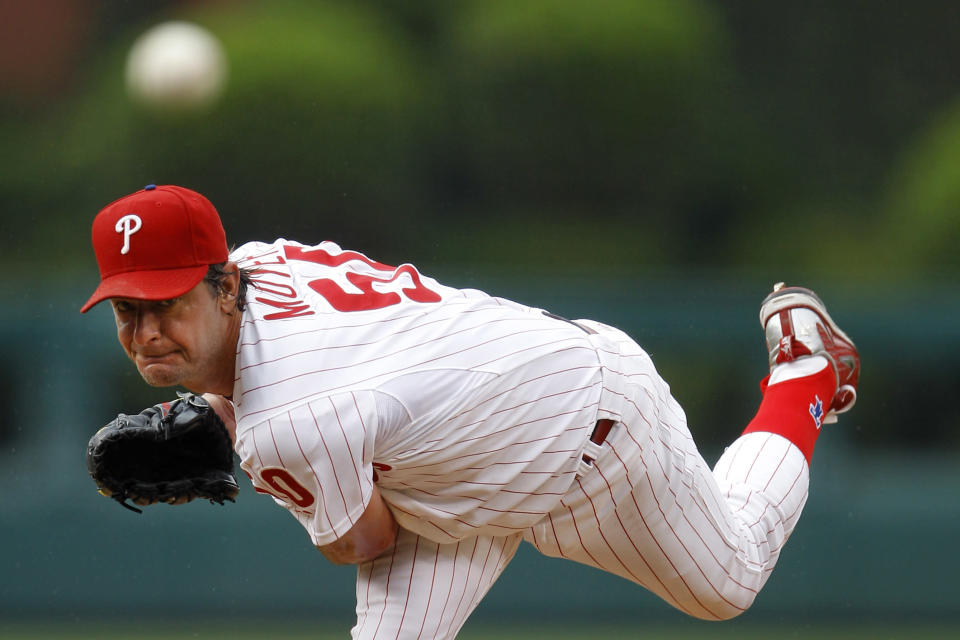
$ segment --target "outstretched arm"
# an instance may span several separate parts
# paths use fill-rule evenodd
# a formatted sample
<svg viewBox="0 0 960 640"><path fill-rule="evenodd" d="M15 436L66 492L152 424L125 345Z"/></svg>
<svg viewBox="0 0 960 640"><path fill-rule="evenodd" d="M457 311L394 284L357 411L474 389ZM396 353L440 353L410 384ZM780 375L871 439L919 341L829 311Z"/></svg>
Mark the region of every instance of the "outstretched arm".
<svg viewBox="0 0 960 640"><path fill-rule="evenodd" d="M354 526L342 537L329 544L317 547L329 561L335 564L360 564L374 559L394 545L398 531L398 525L393 515L383 500L375 484L370 502Z"/></svg>

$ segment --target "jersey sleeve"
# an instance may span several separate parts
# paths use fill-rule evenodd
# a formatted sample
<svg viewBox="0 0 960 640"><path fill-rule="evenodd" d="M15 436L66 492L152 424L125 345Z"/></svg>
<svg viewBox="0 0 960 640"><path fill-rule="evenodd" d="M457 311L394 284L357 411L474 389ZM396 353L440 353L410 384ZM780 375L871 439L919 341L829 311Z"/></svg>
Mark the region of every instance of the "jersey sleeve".
<svg viewBox="0 0 960 640"><path fill-rule="evenodd" d="M318 546L329 544L347 533L357 521L370 501L373 484L373 445L377 425L376 402L371 392L351 392L314 399L239 433L236 450L241 458L241 466L250 477L256 492L270 494L277 503L289 510L306 529L313 543Z"/></svg>

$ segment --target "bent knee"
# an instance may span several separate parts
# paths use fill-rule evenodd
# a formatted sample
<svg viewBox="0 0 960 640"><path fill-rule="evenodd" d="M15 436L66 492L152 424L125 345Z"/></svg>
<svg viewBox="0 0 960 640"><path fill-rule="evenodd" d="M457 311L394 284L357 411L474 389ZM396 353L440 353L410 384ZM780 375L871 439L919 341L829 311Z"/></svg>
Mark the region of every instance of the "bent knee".
<svg viewBox="0 0 960 640"><path fill-rule="evenodd" d="M729 578L721 584L700 584L690 592L689 599L675 605L682 611L693 617L707 621L723 621L733 619L745 612L754 602L759 591L760 586L745 585Z"/></svg>

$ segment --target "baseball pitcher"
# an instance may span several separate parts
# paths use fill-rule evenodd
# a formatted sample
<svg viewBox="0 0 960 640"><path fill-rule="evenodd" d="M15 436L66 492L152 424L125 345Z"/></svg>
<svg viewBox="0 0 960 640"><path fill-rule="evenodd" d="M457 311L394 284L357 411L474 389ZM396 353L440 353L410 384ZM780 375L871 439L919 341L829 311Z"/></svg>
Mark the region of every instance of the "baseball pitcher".
<svg viewBox="0 0 960 640"><path fill-rule="evenodd" d="M220 456L213 476L204 476L206 437L180 441L181 424L228 437L256 491L268 495L302 524L311 542L332 562L357 564L355 638L453 638L525 541L544 554L599 568L645 587L687 615L707 620L730 619L748 609L770 575L807 499L809 463L820 428L854 405L859 374L859 353L811 290L778 285L759 307L770 367L757 414L711 469L697 450L682 410L643 349L620 330L592 320L571 320L475 290L447 287L409 265L390 266L330 242L309 245L285 239L248 243L229 253L218 212L204 196L183 187L150 185L105 207L94 220L92 238L102 280L82 311L106 299L113 306L119 342L148 385L179 386L194 392L137 416L121 416L91 441L89 464L102 492L125 503L182 502L199 496L220 502L237 494ZM103 451L117 432L136 448Z"/></svg>

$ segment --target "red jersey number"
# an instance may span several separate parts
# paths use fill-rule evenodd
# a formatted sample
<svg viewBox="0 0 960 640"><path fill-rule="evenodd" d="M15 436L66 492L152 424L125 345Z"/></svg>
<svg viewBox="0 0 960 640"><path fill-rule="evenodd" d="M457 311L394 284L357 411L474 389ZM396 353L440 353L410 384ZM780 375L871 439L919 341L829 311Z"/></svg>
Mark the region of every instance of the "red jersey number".
<svg viewBox="0 0 960 640"><path fill-rule="evenodd" d="M286 502L290 502L301 508L310 507L315 501L315 496L292 476L289 472L281 468L266 468L259 471L258 474L263 483L270 487L270 490L264 490L255 486L255 490L260 493L266 493Z"/></svg>

